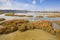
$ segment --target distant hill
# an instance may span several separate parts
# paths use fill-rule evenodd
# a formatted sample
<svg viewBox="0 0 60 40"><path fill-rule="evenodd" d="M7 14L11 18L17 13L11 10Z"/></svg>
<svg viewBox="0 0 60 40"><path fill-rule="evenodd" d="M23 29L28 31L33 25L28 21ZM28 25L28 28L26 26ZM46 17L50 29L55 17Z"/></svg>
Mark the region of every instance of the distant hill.
<svg viewBox="0 0 60 40"><path fill-rule="evenodd" d="M20 13L26 13L28 11L26 10L0 10L0 12L9 13L9 12Z"/></svg>
<svg viewBox="0 0 60 40"><path fill-rule="evenodd" d="M22 10L0 10L0 12L8 13L12 12L17 13L24 13L31 12L42 13L60 13L59 11L34 11Z"/></svg>

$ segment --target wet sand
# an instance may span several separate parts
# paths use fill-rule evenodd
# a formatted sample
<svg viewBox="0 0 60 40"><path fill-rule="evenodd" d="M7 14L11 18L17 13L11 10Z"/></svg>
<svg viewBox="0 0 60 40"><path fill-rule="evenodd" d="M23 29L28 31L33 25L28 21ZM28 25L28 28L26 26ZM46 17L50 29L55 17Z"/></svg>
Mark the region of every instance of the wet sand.
<svg viewBox="0 0 60 40"><path fill-rule="evenodd" d="M36 30L30 30L23 32L17 31L9 34L1 35L0 36L0 40L57 40L55 36L50 34L50 33L44 31L39 29L34 29Z"/></svg>

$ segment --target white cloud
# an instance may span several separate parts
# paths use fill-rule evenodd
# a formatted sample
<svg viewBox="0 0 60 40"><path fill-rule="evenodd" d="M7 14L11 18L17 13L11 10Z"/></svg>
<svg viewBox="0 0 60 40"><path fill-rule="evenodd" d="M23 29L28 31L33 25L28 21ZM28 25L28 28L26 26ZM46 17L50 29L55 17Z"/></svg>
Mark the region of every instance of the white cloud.
<svg viewBox="0 0 60 40"><path fill-rule="evenodd" d="M0 2L7 5L11 5L11 4L10 0L0 0Z"/></svg>
<svg viewBox="0 0 60 40"><path fill-rule="evenodd" d="M8 0L0 0L0 2L6 2Z"/></svg>
<svg viewBox="0 0 60 40"><path fill-rule="evenodd" d="M19 11L19 9L30 10L38 10L40 8L38 6L30 4L24 3L18 3L14 2L14 9L18 9Z"/></svg>
<svg viewBox="0 0 60 40"><path fill-rule="evenodd" d="M32 3L35 4L36 4L36 0L33 0Z"/></svg>
<svg viewBox="0 0 60 40"><path fill-rule="evenodd" d="M46 0L40 0L40 3L42 3Z"/></svg>
<svg viewBox="0 0 60 40"><path fill-rule="evenodd" d="M6 9L9 10L7 9L16 10L38 10L40 8L38 6L30 4L24 3L20 3L10 0L0 0L0 2L1 2L4 4L0 5L0 9L4 10Z"/></svg>
<svg viewBox="0 0 60 40"><path fill-rule="evenodd" d="M0 9L3 9L1 10L6 9L13 9L13 6L11 2L9 1L11 0L0 0L0 2L3 4L0 5Z"/></svg>
<svg viewBox="0 0 60 40"><path fill-rule="evenodd" d="M55 7L57 8L45 8L45 11L60 11L60 7Z"/></svg>
<svg viewBox="0 0 60 40"><path fill-rule="evenodd" d="M45 11L43 10L51 11L55 11L53 10L58 11L60 10L60 7L52 8L49 7L45 8L41 7L43 6L32 5L35 4L36 2L37 1L35 0L34 0L35 2L34 1L33 4L21 3L10 0L0 0L0 3L3 3L0 5L0 9L5 10L6 9L7 10L11 9L12 10L38 10ZM40 4L41 3L45 0L40 0Z"/></svg>

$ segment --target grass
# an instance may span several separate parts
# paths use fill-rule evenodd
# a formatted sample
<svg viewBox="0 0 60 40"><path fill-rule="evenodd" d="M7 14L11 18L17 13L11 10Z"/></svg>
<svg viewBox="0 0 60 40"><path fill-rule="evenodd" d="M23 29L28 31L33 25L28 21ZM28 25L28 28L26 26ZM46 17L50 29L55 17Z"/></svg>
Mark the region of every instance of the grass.
<svg viewBox="0 0 60 40"><path fill-rule="evenodd" d="M49 33L42 30L36 29L34 30L30 30L23 32L17 31L6 35L2 35L0 36L0 40L56 40L55 36L50 34Z"/></svg>

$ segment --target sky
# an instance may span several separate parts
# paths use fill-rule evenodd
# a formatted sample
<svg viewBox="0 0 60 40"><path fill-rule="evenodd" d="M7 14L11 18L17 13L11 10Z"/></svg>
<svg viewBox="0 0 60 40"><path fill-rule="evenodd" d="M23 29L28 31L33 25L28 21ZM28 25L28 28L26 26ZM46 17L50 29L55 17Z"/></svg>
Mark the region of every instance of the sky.
<svg viewBox="0 0 60 40"><path fill-rule="evenodd" d="M43 11L60 11L60 0L0 0L0 10L30 10Z"/></svg>

